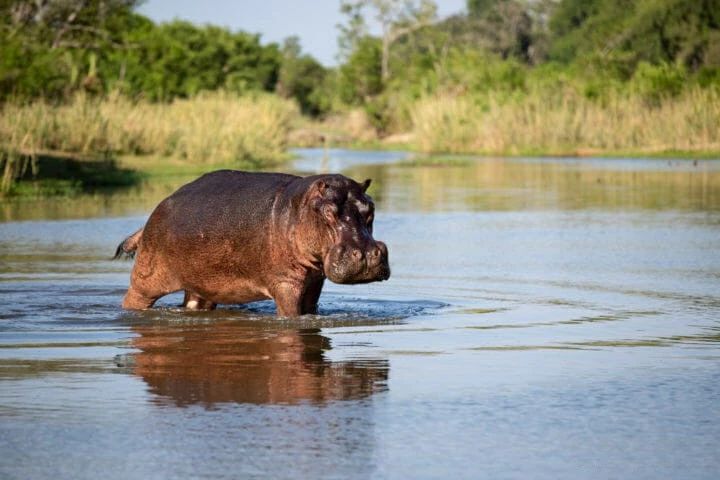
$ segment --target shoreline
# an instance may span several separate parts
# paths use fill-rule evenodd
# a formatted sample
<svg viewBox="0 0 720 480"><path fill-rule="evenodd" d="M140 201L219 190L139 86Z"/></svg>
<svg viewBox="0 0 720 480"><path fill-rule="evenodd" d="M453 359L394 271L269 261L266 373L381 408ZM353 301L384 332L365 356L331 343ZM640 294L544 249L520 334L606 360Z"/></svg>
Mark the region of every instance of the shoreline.
<svg viewBox="0 0 720 480"><path fill-rule="evenodd" d="M453 152L441 151L426 152L415 148L410 144L383 144L381 140L376 142L322 145L322 144L295 146L288 146L288 150L299 149L339 149L357 151L391 151L398 152L405 151L411 154L430 157L449 157L498 158L566 158L588 159L597 158L609 159L616 158L640 158L664 160L670 159L675 160L720 160L720 146L715 150L675 150L671 149L665 150L650 149L646 150L605 150L589 148L578 148L555 152L524 151L516 152L500 152L486 151L482 152L462 151Z"/></svg>
<svg viewBox="0 0 720 480"><path fill-rule="evenodd" d="M198 163L176 158L151 155L120 155L114 158L94 159L90 157L57 152L47 152L37 155L40 176L36 178L24 178L16 181L9 194L0 196L0 203L57 197L69 197L95 190L131 187L151 177L196 176L210 171L222 169L281 170L295 157L294 150L343 150L377 152L387 151L407 152L408 158L397 163L406 166L454 167L484 158L531 159L574 159L579 161L596 159L609 160L637 159L686 162L709 161L720 161L720 151L664 151L658 152L626 151L601 151L589 149L580 149L574 152L558 153L445 153L428 153L419 151L406 144L385 145L379 142L311 146L288 146L284 159L253 168L244 165L229 163ZM42 174L47 168L43 161L54 161L59 158L69 161L73 168L67 169L76 175L64 176L65 171L54 164L55 175Z"/></svg>

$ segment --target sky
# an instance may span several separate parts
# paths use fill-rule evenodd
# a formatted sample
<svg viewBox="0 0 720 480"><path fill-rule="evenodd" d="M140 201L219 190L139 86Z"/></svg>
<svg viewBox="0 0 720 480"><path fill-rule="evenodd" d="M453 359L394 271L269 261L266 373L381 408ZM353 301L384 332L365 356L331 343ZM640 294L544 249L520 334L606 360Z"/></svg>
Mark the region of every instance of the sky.
<svg viewBox="0 0 720 480"><path fill-rule="evenodd" d="M339 11L340 0L147 0L139 7L139 12L158 22L169 21L177 18L201 24L208 23L228 27L233 30L240 30L261 34L262 43L279 42L290 35L297 35L300 39L304 51L311 54L326 66L336 65L338 25L345 20ZM465 10L466 0L437 0L439 16L444 17Z"/></svg>

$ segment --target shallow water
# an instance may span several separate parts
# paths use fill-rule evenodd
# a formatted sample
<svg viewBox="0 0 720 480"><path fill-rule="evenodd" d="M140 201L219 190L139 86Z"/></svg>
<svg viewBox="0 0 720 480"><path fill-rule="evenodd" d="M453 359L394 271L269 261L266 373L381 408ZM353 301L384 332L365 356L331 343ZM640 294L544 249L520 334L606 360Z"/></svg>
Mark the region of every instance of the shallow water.
<svg viewBox="0 0 720 480"><path fill-rule="evenodd" d="M449 167L423 166L424 160L407 161L404 153L299 150L296 172L341 171L358 179L373 177L371 192L378 206L375 236L389 245L393 276L389 282L354 287L327 285L320 302L321 316L292 321L275 319L270 301L193 314L177 309L178 295L166 298L159 309L141 313L122 312L118 306L127 284L131 263L108 261L118 241L141 225L154 205L188 178L155 179L136 188L63 200L3 204L0 235L0 478L492 478L718 478L720 457L720 162L622 159L463 159Z"/></svg>

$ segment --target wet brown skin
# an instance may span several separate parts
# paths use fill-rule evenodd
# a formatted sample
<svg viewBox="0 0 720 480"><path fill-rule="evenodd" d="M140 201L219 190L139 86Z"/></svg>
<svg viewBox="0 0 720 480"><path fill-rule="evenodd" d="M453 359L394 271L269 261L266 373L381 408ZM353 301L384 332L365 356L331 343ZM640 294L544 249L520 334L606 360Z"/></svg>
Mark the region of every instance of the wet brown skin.
<svg viewBox="0 0 720 480"><path fill-rule="evenodd" d="M322 175L306 177L271 173L256 173L222 170L207 174L182 187L158 205L143 228L126 239L118 248L118 253L137 253L123 309L148 309L161 297L180 290L185 290L185 307L193 309L213 309L217 303L234 304L266 299L275 299L278 315L289 316L317 313L317 303L326 277L337 283L353 284L385 280L390 276L387 247L372 237L374 206L366 192L370 179L361 184L341 175Z"/></svg>

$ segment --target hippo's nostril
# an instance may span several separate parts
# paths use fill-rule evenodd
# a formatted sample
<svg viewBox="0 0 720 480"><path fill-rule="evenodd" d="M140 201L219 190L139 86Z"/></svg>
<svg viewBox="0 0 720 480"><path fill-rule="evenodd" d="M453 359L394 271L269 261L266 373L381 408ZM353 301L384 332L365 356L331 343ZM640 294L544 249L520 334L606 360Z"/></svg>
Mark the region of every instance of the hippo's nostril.
<svg viewBox="0 0 720 480"><path fill-rule="evenodd" d="M353 249L352 251L352 255L354 259L358 260L361 259L362 255L362 252L358 249Z"/></svg>
<svg viewBox="0 0 720 480"><path fill-rule="evenodd" d="M377 257L381 255L381 250L378 246L371 251L371 255L374 257Z"/></svg>

